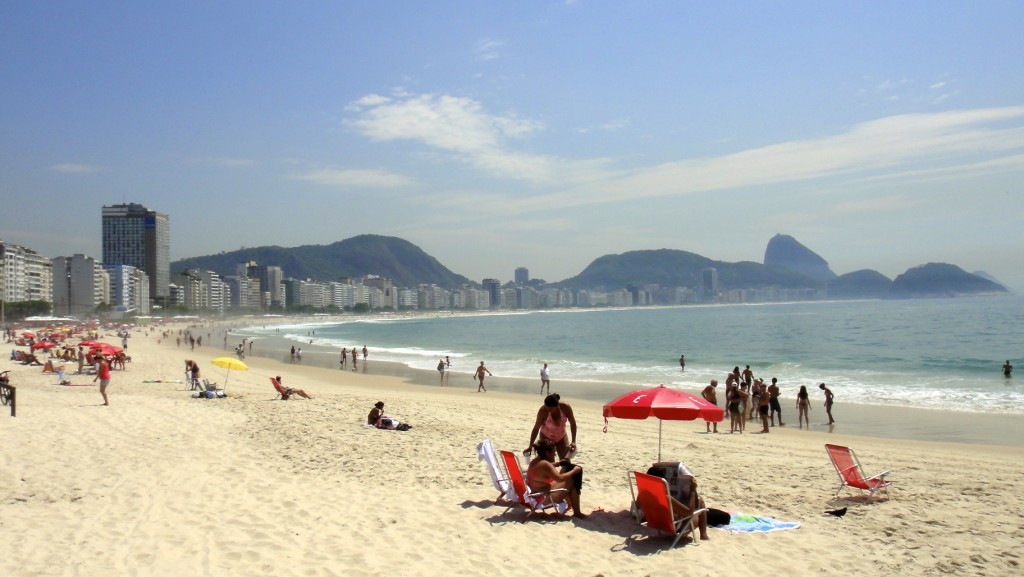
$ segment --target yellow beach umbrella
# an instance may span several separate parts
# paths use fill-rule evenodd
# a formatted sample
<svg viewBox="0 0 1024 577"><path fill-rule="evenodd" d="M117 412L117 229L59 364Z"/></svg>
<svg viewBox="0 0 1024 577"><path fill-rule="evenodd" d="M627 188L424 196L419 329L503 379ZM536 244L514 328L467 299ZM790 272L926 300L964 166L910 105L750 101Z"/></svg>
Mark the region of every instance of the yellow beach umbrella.
<svg viewBox="0 0 1024 577"><path fill-rule="evenodd" d="M225 382L225 389L232 369L237 370L248 370L248 365L235 357L222 357L215 358L210 362L214 365L228 370Z"/></svg>

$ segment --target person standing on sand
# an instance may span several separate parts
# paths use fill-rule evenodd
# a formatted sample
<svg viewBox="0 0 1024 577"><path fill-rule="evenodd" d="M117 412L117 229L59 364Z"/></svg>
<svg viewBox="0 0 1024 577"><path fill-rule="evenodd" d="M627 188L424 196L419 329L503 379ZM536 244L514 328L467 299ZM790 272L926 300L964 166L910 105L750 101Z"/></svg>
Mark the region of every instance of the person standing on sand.
<svg viewBox="0 0 1024 577"><path fill-rule="evenodd" d="M100 392L104 401L102 406L109 406L109 402L107 392L107 388L111 380L110 367L109 362L100 355L96 355L100 358L99 362L99 366L94 382L99 379L100 383Z"/></svg>
<svg viewBox="0 0 1024 577"><path fill-rule="evenodd" d="M365 364L367 360L368 352L366 345L362 348L362 355L364 363Z"/></svg>
<svg viewBox="0 0 1024 577"><path fill-rule="evenodd" d="M446 367L444 359L439 359L439 362L437 366L437 370L440 375L440 383L443 385L445 378Z"/></svg>
<svg viewBox="0 0 1024 577"><path fill-rule="evenodd" d="M679 364L681 368L681 371L686 369L685 368L685 355L681 353L679 360Z"/></svg>
<svg viewBox="0 0 1024 577"><path fill-rule="evenodd" d="M1013 368L1009 360L1008 359L1002 368L1003 372L1003 373L1006 378L1010 378Z"/></svg>
<svg viewBox="0 0 1024 577"><path fill-rule="evenodd" d="M718 384L717 380L712 379L709 385L704 388L701 395L706 401L718 407L716 389ZM706 432L711 432L711 426L714 425L714 433L717 433L717 422L712 423L706 422Z"/></svg>
<svg viewBox="0 0 1024 577"><path fill-rule="evenodd" d="M834 420L831 411L833 404L834 400L834 396L831 390L827 387L825 383L820 383L819 388L824 392L825 396L825 401L824 405L829 419L828 425L834 425Z"/></svg>
<svg viewBox="0 0 1024 577"><path fill-rule="evenodd" d="M747 397L747 393L742 390L735 381L727 393L728 410L730 415L730 433L741 432L742 434L745 424L744 418L745 412L742 407Z"/></svg>
<svg viewBox="0 0 1024 577"><path fill-rule="evenodd" d="M544 363L543 367L540 371L541 386L540 390L540 394L544 394L545 388L547 386L547 391L550 395L550 376L548 367L548 363Z"/></svg>
<svg viewBox="0 0 1024 577"><path fill-rule="evenodd" d="M803 428L805 421L809 430L809 414L810 409L809 396L807 389L805 385L801 385L800 389L797 395L796 407L798 410L799 428Z"/></svg>
<svg viewBox="0 0 1024 577"><path fill-rule="evenodd" d="M758 404L757 408L762 424L762 431L759 433L769 433L770 396L767 391L762 382L762 386L763 390L761 395L757 399Z"/></svg>
<svg viewBox="0 0 1024 577"><path fill-rule="evenodd" d="M346 369L347 363L347 357L348 353L347 348L343 347L340 354L340 365L342 370Z"/></svg>
<svg viewBox="0 0 1024 577"><path fill-rule="evenodd" d="M353 347L351 351L352 360L353 364L353 371L357 371L358 367L358 360L357 351L355 347Z"/></svg>
<svg viewBox="0 0 1024 577"><path fill-rule="evenodd" d="M773 377L770 386L768 386L767 391L769 395L771 426L775 426L775 414L778 413L779 419L779 426L786 426L782 420L779 398L780 390L777 384L777 378Z"/></svg>
<svg viewBox="0 0 1024 577"><path fill-rule="evenodd" d="M486 392L486 388L484 386L484 373L490 376L493 376L489 370L484 366L484 361L481 361L475 372L474 379L479 381L478 390L477 392Z"/></svg>

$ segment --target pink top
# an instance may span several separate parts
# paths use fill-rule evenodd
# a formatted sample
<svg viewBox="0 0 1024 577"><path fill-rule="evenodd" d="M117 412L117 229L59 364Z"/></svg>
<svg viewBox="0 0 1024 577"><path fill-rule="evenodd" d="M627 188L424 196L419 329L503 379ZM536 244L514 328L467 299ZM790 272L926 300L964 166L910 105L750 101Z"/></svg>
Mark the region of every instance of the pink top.
<svg viewBox="0 0 1024 577"><path fill-rule="evenodd" d="M567 417L564 411L560 411L560 422L555 423L549 410L548 415L540 430L540 434L553 442L557 443L563 439L567 434L565 426L567 421Z"/></svg>

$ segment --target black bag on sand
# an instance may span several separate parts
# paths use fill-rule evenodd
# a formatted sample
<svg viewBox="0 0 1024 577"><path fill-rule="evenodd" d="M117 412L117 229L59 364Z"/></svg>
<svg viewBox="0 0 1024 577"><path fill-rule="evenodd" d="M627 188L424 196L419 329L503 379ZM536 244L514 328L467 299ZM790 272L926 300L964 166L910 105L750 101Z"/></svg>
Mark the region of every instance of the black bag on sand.
<svg viewBox="0 0 1024 577"><path fill-rule="evenodd" d="M707 516L707 526L721 526L728 525L731 520L731 515L727 512L712 508L709 508L706 514Z"/></svg>

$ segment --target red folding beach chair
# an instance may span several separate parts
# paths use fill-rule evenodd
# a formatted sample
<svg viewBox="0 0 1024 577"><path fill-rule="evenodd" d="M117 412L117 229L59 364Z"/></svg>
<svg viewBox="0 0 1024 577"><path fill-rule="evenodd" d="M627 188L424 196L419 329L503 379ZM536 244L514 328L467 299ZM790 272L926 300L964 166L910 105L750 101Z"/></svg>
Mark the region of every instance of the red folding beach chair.
<svg viewBox="0 0 1024 577"><path fill-rule="evenodd" d="M513 452L503 450L499 451L506 469L511 488L505 495L513 503L506 511L518 504L526 507L529 511L524 521L528 519L535 513L554 507L560 514L564 514L568 507L564 501L552 502L551 495L561 492L567 492L567 489L557 489L550 491L540 491L534 492L529 489L516 456Z"/></svg>
<svg viewBox="0 0 1024 577"><path fill-rule="evenodd" d="M887 470L870 477L866 477L860 464L852 449L844 446L826 444L825 446L831 460L840 478L841 482L835 494L837 498L843 489L847 487L869 492L869 496L873 497L875 492L885 491L887 499L889 497L888 488L893 482L884 478L892 471Z"/></svg>
<svg viewBox="0 0 1024 577"><path fill-rule="evenodd" d="M707 511L707 508L694 511L688 516L677 518L672 508L668 482L663 478L633 470L630 482L631 494L634 489L634 479L636 492L633 496L635 502L639 510L643 515L642 525L661 531L675 537L669 548L674 547L684 535L690 534L692 543L698 543L692 536L695 528L693 524L694 517Z"/></svg>

